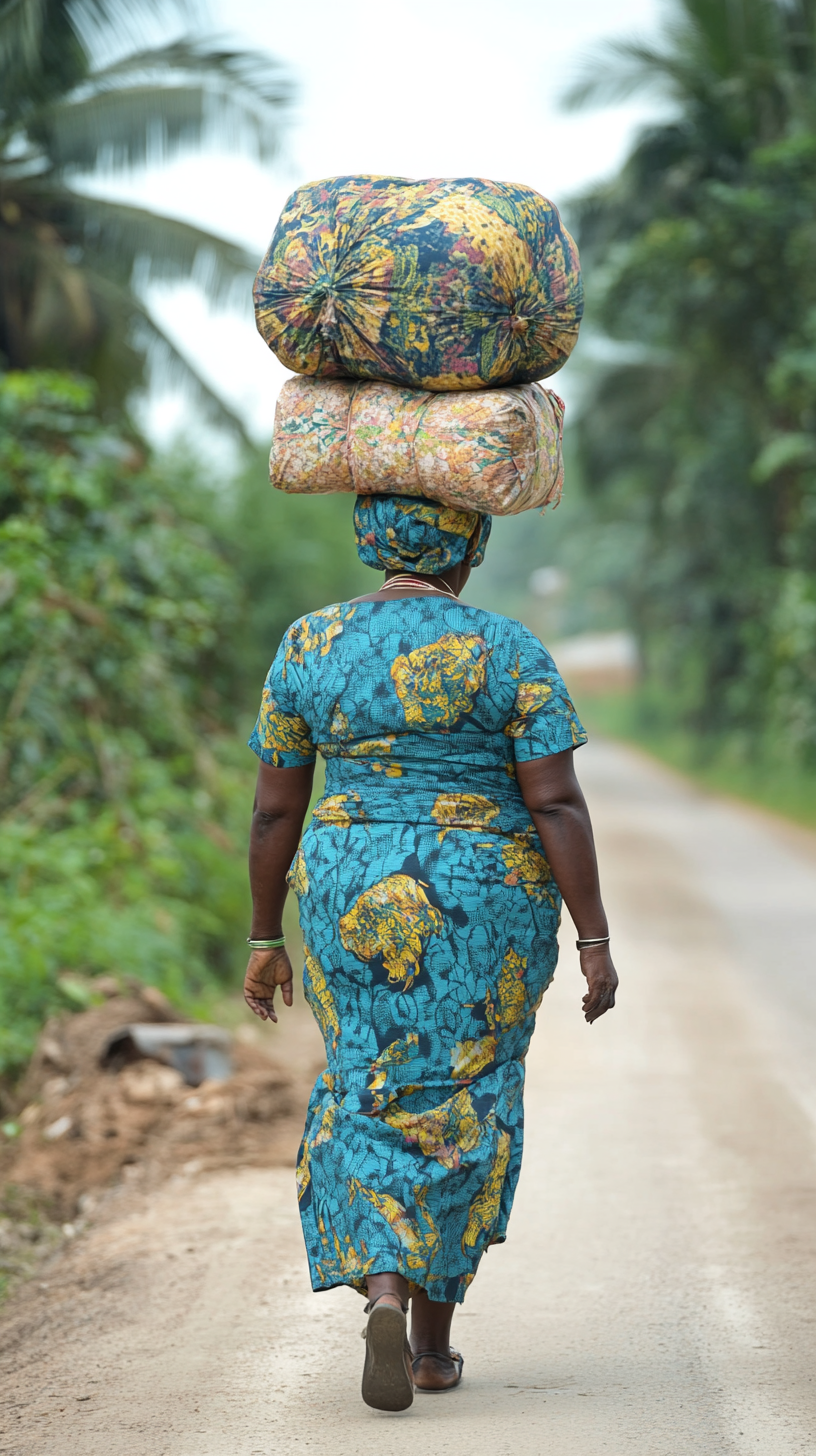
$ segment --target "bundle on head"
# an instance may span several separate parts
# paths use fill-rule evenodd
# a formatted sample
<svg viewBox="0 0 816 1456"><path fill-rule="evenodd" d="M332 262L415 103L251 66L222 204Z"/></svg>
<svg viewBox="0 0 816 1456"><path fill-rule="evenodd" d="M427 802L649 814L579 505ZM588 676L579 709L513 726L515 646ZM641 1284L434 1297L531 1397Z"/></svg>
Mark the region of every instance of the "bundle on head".
<svg viewBox="0 0 816 1456"><path fill-rule="evenodd" d="M529 383L551 375L563 365L575 344L584 303L577 250L554 205L529 187L474 178L413 180L371 176L351 176L325 180L298 189L287 202L255 282L257 328L285 366L300 374L380 380L436 391L472 390L491 386Z"/></svg>

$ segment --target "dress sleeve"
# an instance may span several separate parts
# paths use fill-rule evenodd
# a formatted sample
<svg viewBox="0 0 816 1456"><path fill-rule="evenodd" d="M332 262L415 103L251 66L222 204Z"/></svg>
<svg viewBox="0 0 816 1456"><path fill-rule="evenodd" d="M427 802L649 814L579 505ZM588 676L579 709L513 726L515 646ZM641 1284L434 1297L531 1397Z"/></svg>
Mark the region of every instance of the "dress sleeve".
<svg viewBox="0 0 816 1456"><path fill-rule="evenodd" d="M265 681L259 714L248 745L265 763L275 767L301 767L315 762L316 754L309 726L298 709L297 700L299 683L292 664L285 661L286 638L284 638Z"/></svg>
<svg viewBox="0 0 816 1456"><path fill-rule="evenodd" d="M514 754L516 761L526 761L550 755L585 744L587 737L562 680L549 653L532 633L524 629L519 639L515 663L509 670L516 681L516 692L512 714L503 731L513 740Z"/></svg>

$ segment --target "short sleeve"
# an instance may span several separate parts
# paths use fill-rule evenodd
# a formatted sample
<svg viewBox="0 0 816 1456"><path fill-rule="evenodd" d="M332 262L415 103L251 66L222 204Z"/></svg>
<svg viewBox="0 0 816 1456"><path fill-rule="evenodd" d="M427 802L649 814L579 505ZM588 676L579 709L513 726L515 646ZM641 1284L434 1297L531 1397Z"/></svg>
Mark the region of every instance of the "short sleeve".
<svg viewBox="0 0 816 1456"><path fill-rule="evenodd" d="M278 768L299 767L314 763L316 754L309 727L296 705L297 684L291 663L287 664L285 658L286 639L283 640L265 681L259 714L248 745L265 763Z"/></svg>
<svg viewBox="0 0 816 1456"><path fill-rule="evenodd" d="M552 659L540 641L523 628L510 674L516 680L516 692L512 715L503 730L513 742L515 760L526 761L543 757L582 745L587 741L587 736Z"/></svg>

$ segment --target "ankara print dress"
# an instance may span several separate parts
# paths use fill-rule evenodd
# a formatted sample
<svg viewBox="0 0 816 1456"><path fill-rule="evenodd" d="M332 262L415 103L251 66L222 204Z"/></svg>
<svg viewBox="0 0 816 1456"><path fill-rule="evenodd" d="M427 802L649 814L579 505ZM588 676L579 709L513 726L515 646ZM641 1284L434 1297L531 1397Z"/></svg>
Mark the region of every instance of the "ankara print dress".
<svg viewBox="0 0 816 1456"><path fill-rule="evenodd" d="M326 783L288 877L299 900L305 955L304 990L324 1036L328 1063L311 1096L297 1174L301 1216L314 1289L346 1284L362 1290L369 1274L397 1270L436 1301L462 1301L486 1247L504 1239L522 1155L524 1062L538 1005L556 967L560 898L517 784L513 764L579 746L586 738L551 658L534 636L518 622L435 596L338 605L309 614L289 628L270 671L250 745L265 762L280 767L308 764L319 750L326 760Z"/></svg>

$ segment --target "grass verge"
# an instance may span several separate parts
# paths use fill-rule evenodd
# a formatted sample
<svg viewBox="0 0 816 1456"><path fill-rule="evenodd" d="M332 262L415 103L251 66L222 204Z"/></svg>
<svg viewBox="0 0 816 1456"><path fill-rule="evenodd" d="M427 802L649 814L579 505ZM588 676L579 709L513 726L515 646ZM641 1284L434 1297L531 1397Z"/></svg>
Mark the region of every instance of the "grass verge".
<svg viewBox="0 0 816 1456"><path fill-rule="evenodd" d="M753 750L740 738L699 739L687 731L666 726L667 709L656 712L653 704L637 691L581 695L579 713L590 734L596 733L641 747L663 762L687 775L701 786L777 813L809 829L816 830L816 771L783 756L772 744Z"/></svg>

